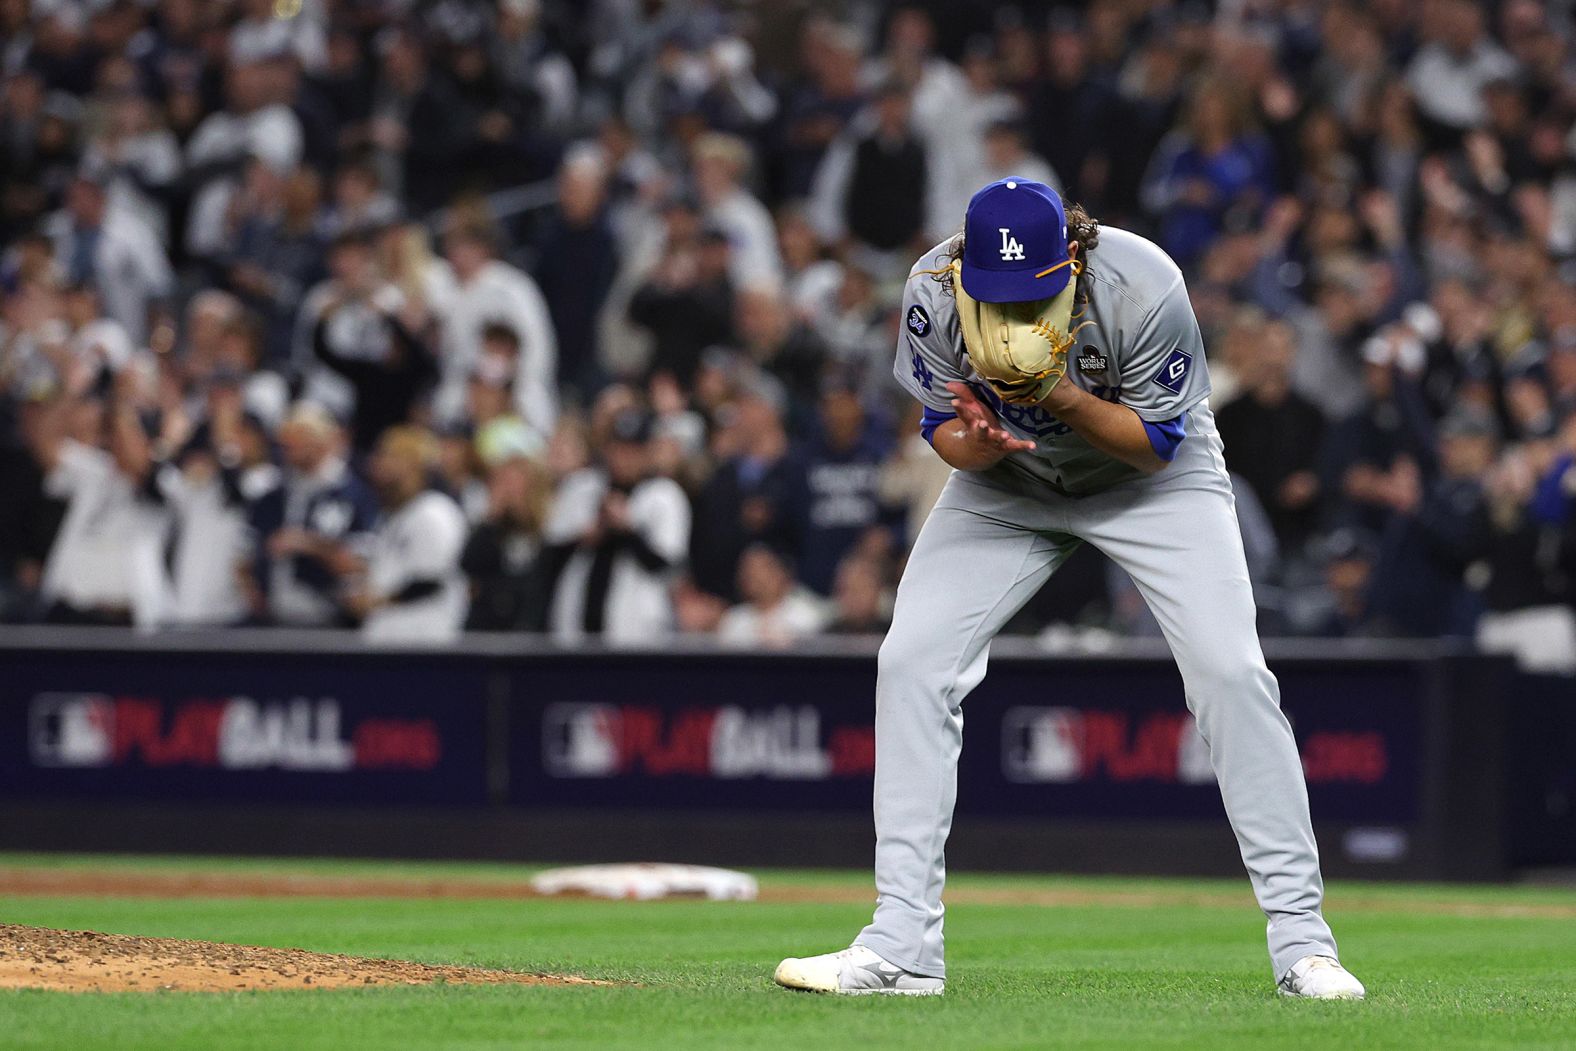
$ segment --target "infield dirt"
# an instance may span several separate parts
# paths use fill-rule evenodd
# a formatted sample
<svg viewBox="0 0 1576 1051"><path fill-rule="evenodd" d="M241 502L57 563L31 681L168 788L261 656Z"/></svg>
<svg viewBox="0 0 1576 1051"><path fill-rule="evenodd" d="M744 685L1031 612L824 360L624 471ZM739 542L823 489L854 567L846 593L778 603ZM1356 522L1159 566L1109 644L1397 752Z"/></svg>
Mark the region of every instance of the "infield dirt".
<svg viewBox="0 0 1576 1051"><path fill-rule="evenodd" d="M581 978L365 958L288 949L157 938L133 937L87 931L68 931L0 924L0 988L32 988L77 992L155 992L159 991L220 992L243 990L315 989L432 983L559 985L607 984Z"/></svg>

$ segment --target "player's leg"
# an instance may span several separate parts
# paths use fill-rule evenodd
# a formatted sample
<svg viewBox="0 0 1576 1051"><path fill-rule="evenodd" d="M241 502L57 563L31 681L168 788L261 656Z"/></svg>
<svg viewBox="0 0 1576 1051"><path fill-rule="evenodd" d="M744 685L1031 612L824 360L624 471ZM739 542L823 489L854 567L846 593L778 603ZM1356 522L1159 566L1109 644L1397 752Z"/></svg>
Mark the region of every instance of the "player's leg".
<svg viewBox="0 0 1576 1051"><path fill-rule="evenodd" d="M856 940L888 961L917 974L944 977L941 892L944 879L944 847L951 825L963 723L962 700L985 676L989 642L1079 544L1070 537L1051 538L1033 530L1044 525L1045 507L960 473L954 475L918 537L898 590L892 625L880 652L877 689L875 794L877 908L872 922Z"/></svg>
<svg viewBox="0 0 1576 1051"><path fill-rule="evenodd" d="M1212 765L1259 904L1268 918L1268 943L1277 980L1306 955L1335 955L1335 942L1321 914L1323 888L1301 763L1289 723L1281 711L1278 683L1265 664L1256 629L1256 613L1232 497L1224 476L1195 472L1185 478L1115 491L1087 501L1075 511L1076 533L1102 550L1131 575L1163 629L1183 677L1188 704L1209 747Z"/></svg>

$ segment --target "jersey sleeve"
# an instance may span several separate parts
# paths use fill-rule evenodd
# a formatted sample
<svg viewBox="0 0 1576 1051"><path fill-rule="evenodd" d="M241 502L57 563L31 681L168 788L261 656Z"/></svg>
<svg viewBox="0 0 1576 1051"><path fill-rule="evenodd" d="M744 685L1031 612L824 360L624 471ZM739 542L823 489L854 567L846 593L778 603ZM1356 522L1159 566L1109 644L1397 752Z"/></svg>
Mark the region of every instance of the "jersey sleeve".
<svg viewBox="0 0 1576 1051"><path fill-rule="evenodd" d="M905 289L893 372L898 383L928 409L941 413L952 413L952 396L945 386L950 382L963 382L967 379L962 363L955 307L928 276L921 275L910 279Z"/></svg>
<svg viewBox="0 0 1576 1051"><path fill-rule="evenodd" d="M670 565L676 565L683 561L689 549L691 525L691 512L688 500L681 487L670 479L656 478L644 484L630 500L630 516L634 527L646 544Z"/></svg>
<svg viewBox="0 0 1576 1051"><path fill-rule="evenodd" d="M460 508L449 497L441 496L434 499L429 499L418 522L417 541L408 551L408 578L412 580L439 578L456 571L467 534L467 524Z"/></svg>
<svg viewBox="0 0 1576 1051"><path fill-rule="evenodd" d="M115 471L108 454L71 439L64 439L60 446L55 466L45 478L44 489L47 495L62 500L71 498L80 490L102 486Z"/></svg>
<svg viewBox="0 0 1576 1051"><path fill-rule="evenodd" d="M1181 277L1144 314L1129 341L1121 366L1122 379L1120 401L1147 422L1173 421L1209 395L1210 388L1202 336Z"/></svg>

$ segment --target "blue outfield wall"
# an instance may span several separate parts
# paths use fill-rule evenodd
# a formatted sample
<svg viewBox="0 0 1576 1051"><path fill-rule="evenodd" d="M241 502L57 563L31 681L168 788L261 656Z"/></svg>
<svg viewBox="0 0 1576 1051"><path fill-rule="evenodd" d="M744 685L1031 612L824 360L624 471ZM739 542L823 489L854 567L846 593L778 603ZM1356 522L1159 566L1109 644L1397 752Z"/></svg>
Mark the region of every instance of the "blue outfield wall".
<svg viewBox="0 0 1576 1051"><path fill-rule="evenodd" d="M330 812L390 830L384 853L403 854L400 814L422 812L420 853L476 854L478 822L536 819L522 856L620 856L632 823L668 830L666 842L708 842L739 864L780 859L794 837L841 829L806 860L865 862L873 758L874 641L850 640L770 655L685 646L658 652L555 648L514 637L482 637L442 651L373 650L340 633L236 633L143 637L115 631L18 629L0 634L0 833L10 846L36 845L27 813L81 814L82 849L105 846L93 830L134 806L140 815L203 806L203 823L265 812L281 835ZM1539 784L1557 782L1560 679L1528 685L1507 663L1430 644L1268 645L1299 744L1327 864L1367 874L1495 879L1519 861L1560 862L1559 814L1507 813L1508 806L1536 809ZM1208 828L1212 871L1225 819L1203 745L1186 710L1179 676L1164 652L1136 643L1102 655L1054 655L1005 640L997 645L988 679L967 701L957 827L991 831L954 845L985 867L1059 865L1048 845L1077 829L1078 868L1100 870L1105 835L1113 868L1130 868L1133 839L1186 845ZM155 849L201 849L211 838L178 843L181 821L162 821ZM58 831L46 846L75 843Z"/></svg>

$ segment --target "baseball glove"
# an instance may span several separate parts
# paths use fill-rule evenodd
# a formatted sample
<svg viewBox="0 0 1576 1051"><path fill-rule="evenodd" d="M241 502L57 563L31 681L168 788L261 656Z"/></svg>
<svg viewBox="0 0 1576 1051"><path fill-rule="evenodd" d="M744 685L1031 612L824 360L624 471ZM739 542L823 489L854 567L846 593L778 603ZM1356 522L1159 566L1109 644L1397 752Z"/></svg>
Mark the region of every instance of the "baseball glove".
<svg viewBox="0 0 1576 1051"><path fill-rule="evenodd" d="M1073 346L1078 329L1070 326L1077 280L1069 280L1063 291L1053 298L1027 302L991 303L976 301L963 289L960 263L951 264L951 281L965 345L972 367L1007 403L1034 404L1047 397L1066 373L1068 350Z"/></svg>

